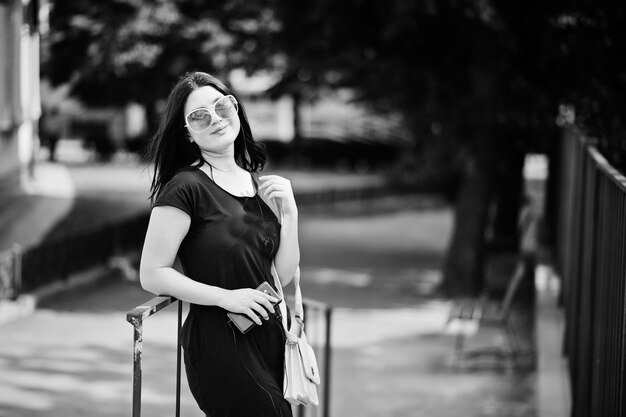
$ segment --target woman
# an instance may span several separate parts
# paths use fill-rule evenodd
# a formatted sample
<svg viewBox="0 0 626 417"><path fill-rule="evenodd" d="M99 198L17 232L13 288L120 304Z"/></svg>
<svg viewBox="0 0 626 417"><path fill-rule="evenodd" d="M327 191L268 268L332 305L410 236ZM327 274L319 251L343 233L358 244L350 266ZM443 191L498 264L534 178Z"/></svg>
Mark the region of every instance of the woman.
<svg viewBox="0 0 626 417"><path fill-rule="evenodd" d="M151 145L149 157L154 166L154 176L151 189L153 205L141 259L140 274L142 287L156 294L168 294L191 304L181 333L187 374L190 389L203 412L210 417L235 417L292 416L290 405L283 397L284 348L285 338L279 308L271 305L278 300L263 292L254 289L266 280L277 290L271 273L272 261L283 287L291 280L299 263L297 220L298 213L290 182L279 176L255 176L267 161L264 146L253 139L243 106L224 84L210 74L195 72L183 76L170 93L159 128ZM244 314L257 324L248 333L242 333L227 319L227 312ZM184 274L173 267L178 254Z"/></svg>

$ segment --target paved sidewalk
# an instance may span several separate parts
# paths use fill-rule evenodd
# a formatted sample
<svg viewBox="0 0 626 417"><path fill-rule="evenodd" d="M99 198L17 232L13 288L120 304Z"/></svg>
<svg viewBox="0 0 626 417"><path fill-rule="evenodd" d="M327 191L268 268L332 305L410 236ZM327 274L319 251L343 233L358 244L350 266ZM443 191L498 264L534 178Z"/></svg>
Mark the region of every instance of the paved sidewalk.
<svg viewBox="0 0 626 417"><path fill-rule="evenodd" d="M537 299L535 316L536 324L538 360L537 393L538 415L542 417L566 417L571 415L571 407L572 401L570 389L567 362L563 355L563 342L565 323L562 308L558 306L558 297L561 285L561 279L550 265L540 264L536 271L536 285Z"/></svg>
<svg viewBox="0 0 626 417"><path fill-rule="evenodd" d="M336 308L333 321L332 416L391 417L450 417L462 415L472 417L535 417L534 390L534 372L508 373L491 370L460 371L450 367L453 339L441 333L449 304L443 300L428 300L411 307L381 308ZM125 311L152 297L136 285L111 274L86 290L68 292L46 301L28 318L2 326L3 342L0 346L0 417L109 417L130 415L132 374L132 326L125 321ZM174 404L175 336L176 318L175 309L170 307L147 321L144 327L144 366L143 415L154 417L173 415ZM182 416L200 416L183 382Z"/></svg>
<svg viewBox="0 0 626 417"><path fill-rule="evenodd" d="M519 372L506 372L491 366L460 370L450 366L454 340L443 332L449 302L427 295L438 275L434 269L445 245L451 219L448 211L400 213L337 219L321 218L304 219L301 226L303 253L303 290L306 296L334 304L331 416L451 417L461 415L469 417L535 417L535 372L531 369ZM42 301L32 315L0 326L3 342L0 347L0 417L109 417L130 415L132 376L132 326L125 321L125 312L153 297L135 283L123 280L114 272L88 286L61 293ZM154 417L171 416L174 408L175 335L176 313L171 307L147 321L144 327L144 415ZM183 416L200 416L183 383ZM498 334L484 332L472 341L477 344L500 343Z"/></svg>

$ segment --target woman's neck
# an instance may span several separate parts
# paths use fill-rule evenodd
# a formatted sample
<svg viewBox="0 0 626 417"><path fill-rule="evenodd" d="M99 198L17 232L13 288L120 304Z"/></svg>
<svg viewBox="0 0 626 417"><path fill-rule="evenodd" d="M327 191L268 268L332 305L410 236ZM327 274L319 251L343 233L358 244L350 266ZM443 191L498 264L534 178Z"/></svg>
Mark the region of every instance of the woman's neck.
<svg viewBox="0 0 626 417"><path fill-rule="evenodd" d="M215 153L204 151L202 151L202 156L205 162L209 164L214 169L225 172L230 172L234 170L237 166L233 153Z"/></svg>

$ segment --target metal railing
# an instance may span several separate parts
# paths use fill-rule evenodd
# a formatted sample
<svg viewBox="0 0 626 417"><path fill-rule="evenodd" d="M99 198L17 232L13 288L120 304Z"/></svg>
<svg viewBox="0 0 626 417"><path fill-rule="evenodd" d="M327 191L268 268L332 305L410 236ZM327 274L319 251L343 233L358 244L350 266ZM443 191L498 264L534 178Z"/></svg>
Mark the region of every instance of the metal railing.
<svg viewBox="0 0 626 417"><path fill-rule="evenodd" d="M557 228L557 265L563 278L563 296L566 321L566 331L564 337L564 353L567 357L573 403L571 408L573 417L593 416L597 417L626 415L626 405L624 399L626 392L626 320L626 178L611 166L592 144L577 133L572 131L564 138L561 156L559 224Z"/></svg>
<svg viewBox="0 0 626 417"><path fill-rule="evenodd" d="M143 322L166 307L174 303L178 304L176 363L176 391L175 416L180 417L181 399L181 345L180 336L183 318L183 302L171 296L157 296L127 313L126 320L134 326L133 349L133 386L132 417L141 417L143 340ZM320 387L320 406L313 407L296 406L295 415L299 417L310 416L328 417L330 412L331 343L331 330L332 308L323 303L305 298L303 304L305 312L308 342L315 348L319 366L323 371Z"/></svg>

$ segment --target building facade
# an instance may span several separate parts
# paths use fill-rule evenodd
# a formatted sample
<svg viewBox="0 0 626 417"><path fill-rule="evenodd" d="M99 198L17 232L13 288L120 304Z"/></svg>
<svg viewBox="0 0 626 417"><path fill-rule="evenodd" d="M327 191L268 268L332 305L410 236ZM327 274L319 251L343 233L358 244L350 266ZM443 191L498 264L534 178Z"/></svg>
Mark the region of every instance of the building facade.
<svg viewBox="0 0 626 417"><path fill-rule="evenodd" d="M13 188L19 189L27 179L32 170L35 152L38 146L38 122L41 114L40 91L40 47L39 38L41 2L37 0L0 0L0 189Z"/></svg>

